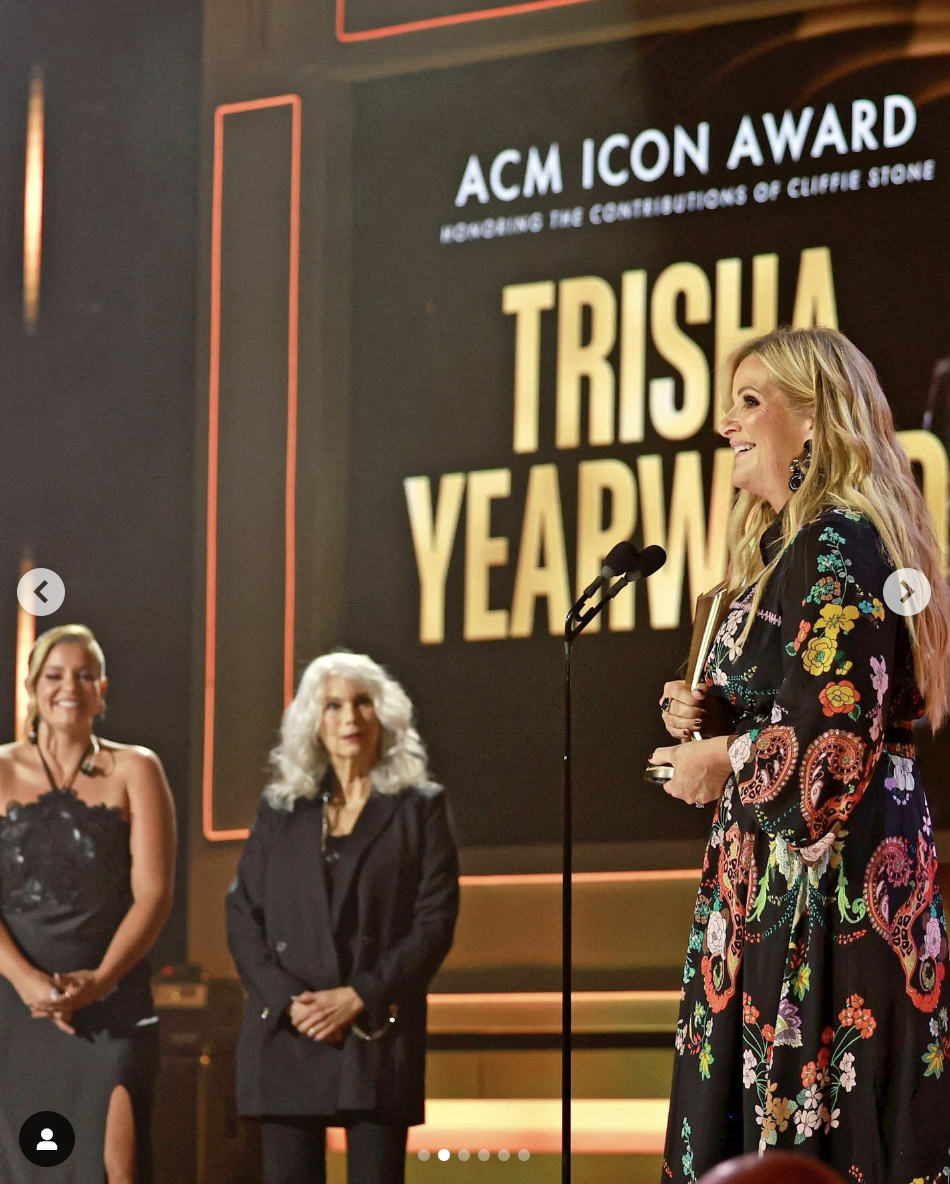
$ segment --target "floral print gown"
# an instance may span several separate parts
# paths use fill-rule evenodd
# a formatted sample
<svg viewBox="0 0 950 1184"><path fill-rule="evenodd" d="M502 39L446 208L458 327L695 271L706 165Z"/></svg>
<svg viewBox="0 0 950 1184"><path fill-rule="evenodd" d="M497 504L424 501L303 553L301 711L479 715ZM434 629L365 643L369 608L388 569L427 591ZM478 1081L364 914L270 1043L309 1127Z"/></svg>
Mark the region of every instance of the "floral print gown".
<svg viewBox="0 0 950 1184"><path fill-rule="evenodd" d="M662 1180L693 1183L716 1163L736 1155L773 1148L798 1152L828 1163L851 1184L946 1184L950 1179L950 1060L948 946L929 808L915 759L911 725L923 712L906 623L884 604L884 584L893 567L875 528L864 515L831 509L801 529L772 575L743 651L737 645L751 601L751 587L733 602L705 665L709 693L726 697L738 715L730 756L734 769L713 819L688 947ZM779 519L762 536L763 558L779 546Z"/></svg>

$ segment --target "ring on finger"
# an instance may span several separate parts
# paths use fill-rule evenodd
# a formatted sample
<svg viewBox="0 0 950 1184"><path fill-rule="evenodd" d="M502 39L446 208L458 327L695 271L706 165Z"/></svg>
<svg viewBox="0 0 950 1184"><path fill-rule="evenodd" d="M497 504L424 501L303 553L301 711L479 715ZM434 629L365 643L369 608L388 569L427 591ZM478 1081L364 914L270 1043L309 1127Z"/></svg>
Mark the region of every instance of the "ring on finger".
<svg viewBox="0 0 950 1184"><path fill-rule="evenodd" d="M319 1025L313 1024L307 1031L307 1036L312 1037L317 1030Z"/></svg>
<svg viewBox="0 0 950 1184"><path fill-rule="evenodd" d="M661 701L659 705L662 712L667 712L669 708L672 701L670 696L665 696Z"/></svg>

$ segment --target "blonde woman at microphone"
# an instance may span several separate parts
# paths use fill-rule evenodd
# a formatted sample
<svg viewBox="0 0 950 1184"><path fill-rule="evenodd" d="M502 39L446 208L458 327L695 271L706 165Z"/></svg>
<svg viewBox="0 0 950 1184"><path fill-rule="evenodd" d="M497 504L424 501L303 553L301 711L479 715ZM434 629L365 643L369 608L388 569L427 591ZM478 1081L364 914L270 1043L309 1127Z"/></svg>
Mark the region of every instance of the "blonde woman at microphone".
<svg viewBox="0 0 950 1184"><path fill-rule="evenodd" d="M704 666L705 694L692 694L679 682L665 684L661 705L664 724L673 738L701 729L704 739L657 749L651 759L675 766L665 792L688 803L716 803L686 960L663 1179L666 1184L690 1184L720 1161L746 1152L794 1149L863 1184L915 1184L950 1178L950 989L947 936L929 806L915 757L913 724L926 712L934 730L946 720L950 671L950 601L934 530L873 367L851 342L833 329L780 330L745 344L731 356L720 431L734 450L734 482L739 492L728 527L730 607Z"/></svg>

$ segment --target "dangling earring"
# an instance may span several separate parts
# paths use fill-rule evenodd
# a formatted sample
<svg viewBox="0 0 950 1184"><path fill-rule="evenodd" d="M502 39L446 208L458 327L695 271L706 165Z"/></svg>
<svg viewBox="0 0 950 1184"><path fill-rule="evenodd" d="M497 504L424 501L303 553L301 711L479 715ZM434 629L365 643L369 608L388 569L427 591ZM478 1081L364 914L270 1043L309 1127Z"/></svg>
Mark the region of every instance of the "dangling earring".
<svg viewBox="0 0 950 1184"><path fill-rule="evenodd" d="M804 460L798 457L794 458L790 465L790 476L788 485L791 492L796 492L801 488L811 464L812 441L809 439L804 442Z"/></svg>
<svg viewBox="0 0 950 1184"><path fill-rule="evenodd" d="M27 738L30 744L36 745L38 741L38 727L39 717L35 716L31 721L27 735Z"/></svg>

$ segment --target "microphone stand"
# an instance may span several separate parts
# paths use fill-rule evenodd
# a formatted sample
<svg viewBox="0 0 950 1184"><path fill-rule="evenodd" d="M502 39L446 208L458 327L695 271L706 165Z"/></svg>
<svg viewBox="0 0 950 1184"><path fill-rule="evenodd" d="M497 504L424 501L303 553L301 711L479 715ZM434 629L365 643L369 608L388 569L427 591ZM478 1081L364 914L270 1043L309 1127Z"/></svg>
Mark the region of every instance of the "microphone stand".
<svg viewBox="0 0 950 1184"><path fill-rule="evenodd" d="M574 605L566 617L564 635L565 664L564 669L564 751L562 771L562 1004L561 1010L562 1184L571 1184L572 1159L572 974L573 872L573 849L572 766L571 744L572 736L572 645L581 632L631 580L632 572L617 580L596 605L582 613L578 610L584 599Z"/></svg>

